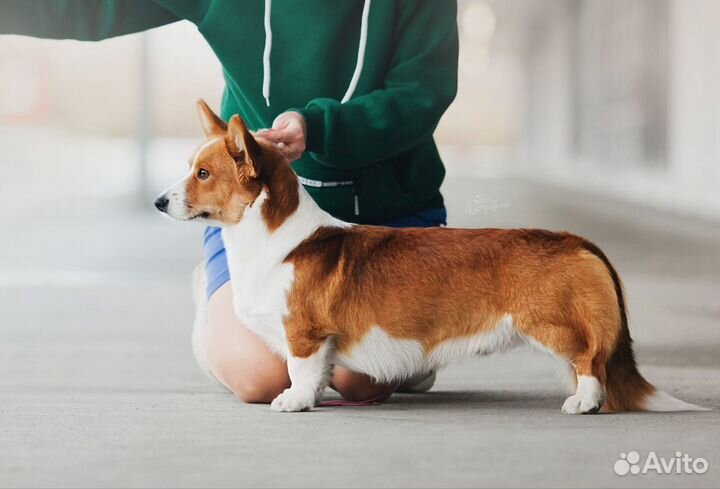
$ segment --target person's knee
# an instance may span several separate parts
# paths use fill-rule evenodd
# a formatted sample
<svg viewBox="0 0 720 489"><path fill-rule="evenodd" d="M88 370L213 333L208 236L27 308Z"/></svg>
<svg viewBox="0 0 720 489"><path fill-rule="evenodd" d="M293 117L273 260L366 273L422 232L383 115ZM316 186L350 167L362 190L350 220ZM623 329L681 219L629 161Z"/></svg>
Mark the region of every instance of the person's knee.
<svg viewBox="0 0 720 489"><path fill-rule="evenodd" d="M339 388L339 392L345 400L353 402L376 401L383 401L389 398L395 390L394 387L382 386L354 386L352 385Z"/></svg>
<svg viewBox="0 0 720 489"><path fill-rule="evenodd" d="M289 387L289 381L284 363L272 361L275 358L259 359L253 356L243 356L241 352L230 349L218 349L213 350L209 358L212 371L216 378L238 398L247 403L269 403L286 388ZM263 364L263 369L258 369L258 363Z"/></svg>
<svg viewBox="0 0 720 489"><path fill-rule="evenodd" d="M245 372L238 374L237 372L231 375L226 375L223 382L235 395L239 399L247 403L269 403L282 392L288 386L284 380L278 376L270 374L259 373L259 374Z"/></svg>
<svg viewBox="0 0 720 489"><path fill-rule="evenodd" d="M380 401L388 399L396 389L396 385L392 384L383 384L377 383L367 376L345 370L337 369L333 377L333 386L342 396L346 401L358 402L374 400Z"/></svg>
<svg viewBox="0 0 720 489"><path fill-rule="evenodd" d="M246 403L269 403L283 391L286 387L278 385L270 385L267 383L253 379L237 382L232 389L233 393L241 400Z"/></svg>
<svg viewBox="0 0 720 489"><path fill-rule="evenodd" d="M208 364L214 376L241 400L250 403L269 403L290 384L285 362L271 352L263 342L243 325L236 317L232 305L232 292L228 283L216 291L208 302L208 314L205 335L205 347Z"/></svg>

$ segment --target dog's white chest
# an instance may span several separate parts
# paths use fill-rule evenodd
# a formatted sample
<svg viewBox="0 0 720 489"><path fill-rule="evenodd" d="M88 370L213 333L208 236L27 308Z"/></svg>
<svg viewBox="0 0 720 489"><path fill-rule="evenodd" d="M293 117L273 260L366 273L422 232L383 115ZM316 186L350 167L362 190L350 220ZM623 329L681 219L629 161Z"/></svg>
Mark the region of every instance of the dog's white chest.
<svg viewBox="0 0 720 489"><path fill-rule="evenodd" d="M274 352L287 357L287 346L283 324L283 318L288 314L287 294L292 285L294 274L293 266L278 259L274 255L283 253L269 248L262 248L261 244L248 242L247 237L252 231L240 234L235 230L223 229L233 292L233 306L238 319L249 329L259 336ZM237 252L240 247L245 253ZM248 249L256 252L247 253Z"/></svg>
<svg viewBox="0 0 720 489"><path fill-rule="evenodd" d="M228 267L233 289L233 304L237 316L245 325L260 337L277 353L287 357L288 350L283 323L283 319L288 313L288 295L294 280L294 266L284 261L289 253L321 226L349 226L322 211L299 183L299 204L297 210L278 228L272 231L268 229L261 211L268 196L264 190L252 206L247 208L239 224L223 228L222 235L227 252Z"/></svg>
<svg viewBox="0 0 720 489"><path fill-rule="evenodd" d="M278 266L271 270L262 271L262 280L252 279L261 275L248 271L246 276L238 280L233 279L233 304L235 312L239 320L268 344L272 350L284 357L287 357L287 347L283 319L288 314L287 297L287 292L291 286L294 274L292 266L287 264Z"/></svg>

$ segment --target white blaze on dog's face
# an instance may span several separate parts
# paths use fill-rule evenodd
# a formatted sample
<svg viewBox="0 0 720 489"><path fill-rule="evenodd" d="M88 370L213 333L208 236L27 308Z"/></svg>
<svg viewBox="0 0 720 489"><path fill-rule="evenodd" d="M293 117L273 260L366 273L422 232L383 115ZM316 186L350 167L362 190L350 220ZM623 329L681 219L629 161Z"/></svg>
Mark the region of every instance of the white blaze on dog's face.
<svg viewBox="0 0 720 489"><path fill-rule="evenodd" d="M228 225L237 224L241 219L246 207L256 200L262 190L257 163L261 148L243 122L236 114L227 124L214 114L204 101L200 100L198 104L198 111L203 130L207 139L203 144L199 146L190 160L190 172L186 177L170 187L155 201L155 206L161 211L178 220L202 220L218 225Z"/></svg>

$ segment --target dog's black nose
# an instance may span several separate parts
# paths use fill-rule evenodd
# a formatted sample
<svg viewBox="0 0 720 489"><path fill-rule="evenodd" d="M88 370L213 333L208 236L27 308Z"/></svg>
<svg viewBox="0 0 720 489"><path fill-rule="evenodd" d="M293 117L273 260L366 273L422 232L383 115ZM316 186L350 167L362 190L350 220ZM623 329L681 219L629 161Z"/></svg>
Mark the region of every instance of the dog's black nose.
<svg viewBox="0 0 720 489"><path fill-rule="evenodd" d="M155 200L154 204L157 209L162 212L166 212L169 203L169 199L166 196L162 195Z"/></svg>

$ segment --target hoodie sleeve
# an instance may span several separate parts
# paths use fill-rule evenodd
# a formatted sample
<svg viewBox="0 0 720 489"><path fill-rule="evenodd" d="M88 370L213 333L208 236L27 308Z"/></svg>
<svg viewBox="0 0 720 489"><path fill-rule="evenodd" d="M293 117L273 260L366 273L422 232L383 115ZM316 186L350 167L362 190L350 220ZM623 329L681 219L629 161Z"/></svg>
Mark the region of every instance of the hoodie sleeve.
<svg viewBox="0 0 720 489"><path fill-rule="evenodd" d="M142 31L177 21L181 19L169 10L150 0L0 0L0 34L16 34L55 39L70 39L93 41Z"/></svg>
<svg viewBox="0 0 720 489"><path fill-rule="evenodd" d="M412 1L403 4L397 27L399 31L398 39L383 88L367 94L355 97L343 104L334 99L320 98L310 101L305 108L297 109L306 119L308 135L306 146L311 156L319 162L337 168L355 168L365 166L408 150L432 135L442 115L456 95L458 55L457 2L425 1Z"/></svg>

